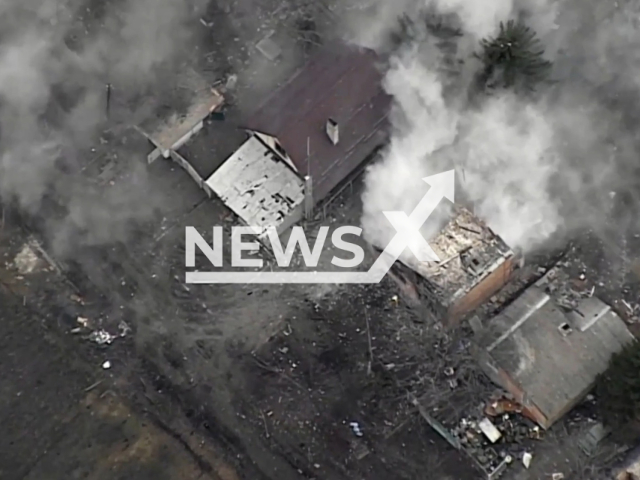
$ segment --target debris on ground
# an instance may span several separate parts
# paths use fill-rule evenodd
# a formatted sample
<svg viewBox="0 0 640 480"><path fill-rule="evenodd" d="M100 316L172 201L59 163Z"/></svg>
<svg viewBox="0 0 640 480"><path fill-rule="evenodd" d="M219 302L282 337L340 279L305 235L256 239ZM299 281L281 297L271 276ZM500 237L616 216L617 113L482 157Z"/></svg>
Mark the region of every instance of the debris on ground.
<svg viewBox="0 0 640 480"><path fill-rule="evenodd" d="M525 468L527 469L531 466L531 462L533 457L531 453L527 452L525 452L522 457L522 462Z"/></svg>
<svg viewBox="0 0 640 480"><path fill-rule="evenodd" d="M471 457L475 459L486 472L502 472L514 458L523 458L523 463L531 461L532 456L530 452L535 442L542 439L542 433L539 426L532 420L526 416L526 409L505 394L494 395L486 405L480 405L475 413L471 415L467 414L451 432L458 440L461 446Z"/></svg>
<svg viewBox="0 0 640 480"><path fill-rule="evenodd" d="M110 361L106 361L102 364L102 368L106 370L110 369L111 367L111 363Z"/></svg>
<svg viewBox="0 0 640 480"><path fill-rule="evenodd" d="M353 432L356 436L357 437L362 437L363 435L363 433L358 422L352 422L349 424Z"/></svg>
<svg viewBox="0 0 640 480"><path fill-rule="evenodd" d="M17 269L19 273L23 275L31 273L37 269L40 259L29 244L24 244L21 250L16 256L13 261L13 266Z"/></svg>
<svg viewBox="0 0 640 480"><path fill-rule="evenodd" d="M127 336L127 334L131 332L131 328L125 321L121 321L118 326L119 334L119 336L123 338Z"/></svg>
<svg viewBox="0 0 640 480"><path fill-rule="evenodd" d="M99 345L110 345L116 337L105 330L96 330L89 335L89 340Z"/></svg>
<svg viewBox="0 0 640 480"><path fill-rule="evenodd" d="M228 90L233 90L237 84L238 78L236 74L231 74L227 79L225 85L225 89Z"/></svg>
<svg viewBox="0 0 640 480"><path fill-rule="evenodd" d="M85 303L83 299L79 296L75 294L71 294L70 297L71 300L81 305L84 305Z"/></svg>
<svg viewBox="0 0 640 480"><path fill-rule="evenodd" d="M502 436L502 435L499 431L488 418L484 418L478 423L478 427L482 432L492 443L496 443Z"/></svg>

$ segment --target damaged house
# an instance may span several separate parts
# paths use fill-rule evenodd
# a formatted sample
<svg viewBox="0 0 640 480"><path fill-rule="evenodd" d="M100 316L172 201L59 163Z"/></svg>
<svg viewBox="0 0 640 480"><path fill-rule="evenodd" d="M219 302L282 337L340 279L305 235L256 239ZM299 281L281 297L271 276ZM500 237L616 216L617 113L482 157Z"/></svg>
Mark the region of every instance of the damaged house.
<svg viewBox="0 0 640 480"><path fill-rule="evenodd" d="M359 173L364 163L376 149L386 141L386 122L391 100L382 88L382 75L377 67L377 55L371 50L343 45L330 45L315 53L307 64L269 96L236 131L245 135L233 152L216 152L213 145L208 149L210 157L199 161L192 157L188 146L172 154L181 165L197 170L200 185L210 196L214 194L247 225L257 227L259 236L272 226L281 234L306 215L310 215L318 205L329 201L340 186ZM211 122L212 136L231 127L225 122Z"/></svg>
<svg viewBox="0 0 640 480"><path fill-rule="evenodd" d="M576 292L571 280L561 269L556 267L550 271L490 321L478 334L474 348L481 367L493 382L512 394L515 399L540 426L546 429L568 412L583 399L592 388L598 375L606 370L611 356L619 351L634 338L624 322L609 306L593 295L593 291Z"/></svg>
<svg viewBox="0 0 640 480"><path fill-rule="evenodd" d="M183 74L182 84L176 94L175 102L169 102L179 108L160 107L157 111L134 128L152 144L152 150L147 156L147 162L151 163L161 157L166 159L170 158L172 153L187 142L202 129L206 119L223 104L223 97L219 92L206 83L204 79L195 72L189 71ZM193 177L195 173L189 165L181 164Z"/></svg>
<svg viewBox="0 0 640 480"><path fill-rule="evenodd" d="M413 256L409 259L401 259L394 264L390 274L399 285L404 293L415 303L448 326L454 326L463 318L491 297L510 280L515 269L521 266L522 258L507 246L504 241L465 208L456 205L451 219L435 237L429 240L429 244L441 260L440 262L420 262ZM377 245L375 250L381 250Z"/></svg>

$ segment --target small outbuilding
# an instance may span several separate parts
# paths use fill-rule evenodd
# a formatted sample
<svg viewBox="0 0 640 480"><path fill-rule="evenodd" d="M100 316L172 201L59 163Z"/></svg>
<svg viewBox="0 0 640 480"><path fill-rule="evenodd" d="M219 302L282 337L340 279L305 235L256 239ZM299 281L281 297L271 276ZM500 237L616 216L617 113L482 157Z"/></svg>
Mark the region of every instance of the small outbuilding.
<svg viewBox="0 0 640 480"><path fill-rule="evenodd" d="M223 96L215 89L208 85L204 79L194 72L184 73L184 85L181 85L182 97L173 109L160 109L135 127L142 135L148 139L152 146L152 150L147 156L147 162L151 163L159 158L171 158L171 153L186 143L203 128L204 121L223 104Z"/></svg>
<svg viewBox="0 0 640 480"><path fill-rule="evenodd" d="M511 393L516 399L544 429L548 428L581 401L593 387L599 374L605 371L612 355L618 352L634 338L624 322L610 307L592 294L576 295L571 299L566 298L571 289L567 287L557 269L553 269L534 285L526 290L483 328L475 343L475 352L482 368L492 381Z"/></svg>

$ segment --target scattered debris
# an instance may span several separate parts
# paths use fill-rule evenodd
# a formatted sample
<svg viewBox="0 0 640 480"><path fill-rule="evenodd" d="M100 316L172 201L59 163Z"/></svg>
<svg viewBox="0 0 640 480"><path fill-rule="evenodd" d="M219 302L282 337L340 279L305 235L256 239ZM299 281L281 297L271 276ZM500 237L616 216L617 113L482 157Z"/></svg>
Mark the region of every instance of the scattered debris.
<svg viewBox="0 0 640 480"><path fill-rule="evenodd" d="M367 369L367 374L369 377L372 373L373 353L372 341L370 329L369 315L368 314L367 307L365 304L364 310L364 314L366 322L368 346L369 359Z"/></svg>
<svg viewBox="0 0 640 480"><path fill-rule="evenodd" d="M89 339L90 341L94 342L99 345L110 345L116 337L104 330L96 330L90 334Z"/></svg>
<svg viewBox="0 0 640 480"><path fill-rule="evenodd" d="M452 367L447 367L444 369L444 373L445 375L450 377L454 375L455 371Z"/></svg>
<svg viewBox="0 0 640 480"><path fill-rule="evenodd" d="M96 382L87 387L84 391L87 392L89 392L97 387L101 384L102 384L104 380L100 380Z"/></svg>
<svg viewBox="0 0 640 480"><path fill-rule="evenodd" d="M260 414L263 422L265 432L265 436L267 439L270 438L270 434L268 428L268 426L265 414L264 415L264 411L260 410Z"/></svg>
<svg viewBox="0 0 640 480"><path fill-rule="evenodd" d="M532 419L528 418L526 409L512 399L508 394L500 393L495 395L486 405L479 405L478 410L462 418L457 427L451 428L450 432L458 441L462 449L475 459L490 478L498 478L513 460L522 456L525 449L532 448L531 442L542 440L542 430Z"/></svg>
<svg viewBox="0 0 640 480"><path fill-rule="evenodd" d="M533 457L531 453L527 452L525 452L522 457L522 462L525 468L529 469Z"/></svg>
<svg viewBox="0 0 640 480"><path fill-rule="evenodd" d="M83 328L87 328L89 323L89 319L84 317L79 316L78 318L77 316L77 323Z"/></svg>
<svg viewBox="0 0 640 480"><path fill-rule="evenodd" d="M361 430L358 422L352 422L349 424L352 430L356 437L361 437L364 435L363 434L362 430Z"/></svg>
<svg viewBox="0 0 640 480"><path fill-rule="evenodd" d="M225 88L226 90L230 90L234 89L237 83L238 78L236 74L231 74L227 79L225 84Z"/></svg>
<svg viewBox="0 0 640 480"><path fill-rule="evenodd" d="M391 297L391 302L395 304L396 306L399 302L399 298L398 295L395 295Z"/></svg>
<svg viewBox="0 0 640 480"><path fill-rule="evenodd" d="M494 401L493 401L486 406L484 410L485 414L491 417L494 417L502 415L506 413L522 413L522 407L517 403L504 397L502 397Z"/></svg>
<svg viewBox="0 0 640 480"><path fill-rule="evenodd" d="M271 34L261 40L256 46L257 50L269 60L274 61L280 57L282 52L279 46L271 39Z"/></svg>
<svg viewBox="0 0 640 480"><path fill-rule="evenodd" d="M629 311L629 312L633 314L635 310L626 300L622 299L622 302Z"/></svg>
<svg viewBox="0 0 640 480"><path fill-rule="evenodd" d="M83 299L79 296L75 294L71 294L70 297L71 300L81 305L85 305L85 303Z"/></svg>
<svg viewBox="0 0 640 480"><path fill-rule="evenodd" d="M102 364L102 368L106 370L110 369L111 367L111 363L110 361L106 361Z"/></svg>
<svg viewBox="0 0 640 480"><path fill-rule="evenodd" d="M488 418L485 418L479 422L478 425L479 428L482 432L492 443L496 443L502 436L500 432Z"/></svg>
<svg viewBox="0 0 640 480"><path fill-rule="evenodd" d="M31 273L37 269L40 259L29 244L25 244L17 255L14 259L13 264L18 271L22 275Z"/></svg>
<svg viewBox="0 0 640 480"><path fill-rule="evenodd" d="M563 473L557 472L552 474L552 480L564 480L565 477Z"/></svg>
<svg viewBox="0 0 640 480"><path fill-rule="evenodd" d="M118 326L119 334L120 337L123 338L127 336L127 334L131 332L131 328L125 321L121 321Z"/></svg>

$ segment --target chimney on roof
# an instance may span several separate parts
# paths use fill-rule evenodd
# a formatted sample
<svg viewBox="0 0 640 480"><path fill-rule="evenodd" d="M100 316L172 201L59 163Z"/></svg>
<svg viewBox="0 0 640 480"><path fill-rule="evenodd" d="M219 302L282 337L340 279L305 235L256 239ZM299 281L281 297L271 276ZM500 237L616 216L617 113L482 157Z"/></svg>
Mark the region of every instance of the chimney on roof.
<svg viewBox="0 0 640 480"><path fill-rule="evenodd" d="M339 141L339 130L337 122L330 118L326 121L326 132L329 138L334 145L337 145Z"/></svg>

